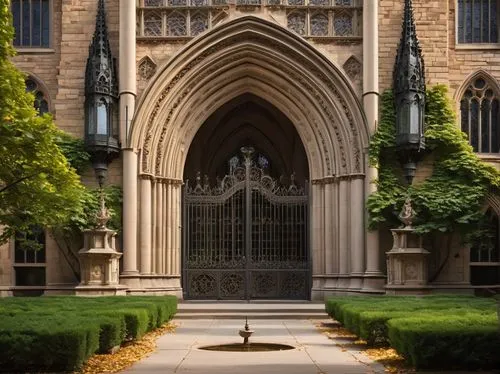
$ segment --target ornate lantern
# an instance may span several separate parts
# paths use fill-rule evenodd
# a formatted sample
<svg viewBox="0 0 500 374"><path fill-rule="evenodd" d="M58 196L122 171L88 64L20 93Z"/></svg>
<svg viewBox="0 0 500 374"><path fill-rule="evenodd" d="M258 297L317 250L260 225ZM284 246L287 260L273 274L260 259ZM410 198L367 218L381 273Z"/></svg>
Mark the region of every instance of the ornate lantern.
<svg viewBox="0 0 500 374"><path fill-rule="evenodd" d="M416 169L416 164L425 147L424 136L425 89L424 63L422 58L413 17L412 0L405 0L404 14L402 28L402 34L398 49L393 76L393 84L396 113L396 146L403 166L405 178L411 185Z"/></svg>
<svg viewBox="0 0 500 374"><path fill-rule="evenodd" d="M92 157L93 164L99 184L102 186L107 175L107 170L109 162L118 155L120 149L117 138L117 125L116 120L118 89L116 74L115 61L112 56L107 33L105 9L103 0L99 0L96 21L96 27L89 50L89 56L87 60L85 79L85 145Z"/></svg>

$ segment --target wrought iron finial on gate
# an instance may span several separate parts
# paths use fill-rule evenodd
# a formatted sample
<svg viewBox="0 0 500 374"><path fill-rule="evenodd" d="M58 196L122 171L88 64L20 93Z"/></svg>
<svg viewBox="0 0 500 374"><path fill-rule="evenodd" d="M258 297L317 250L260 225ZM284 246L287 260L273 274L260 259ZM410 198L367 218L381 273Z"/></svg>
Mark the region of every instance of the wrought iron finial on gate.
<svg viewBox="0 0 500 374"><path fill-rule="evenodd" d="M241 153L243 154L244 158L245 165L247 165L247 163L250 163L251 165L252 156L255 151L255 150L253 147L249 146L244 146L240 148Z"/></svg>

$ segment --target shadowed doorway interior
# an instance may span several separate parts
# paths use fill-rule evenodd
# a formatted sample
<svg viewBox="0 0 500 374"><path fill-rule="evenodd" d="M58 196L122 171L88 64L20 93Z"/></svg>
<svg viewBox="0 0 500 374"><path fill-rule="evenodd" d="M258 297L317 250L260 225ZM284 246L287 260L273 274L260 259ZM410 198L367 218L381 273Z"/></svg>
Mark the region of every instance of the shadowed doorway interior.
<svg viewBox="0 0 500 374"><path fill-rule="evenodd" d="M244 94L226 103L211 115L197 133L190 147L184 170L185 185L183 195L183 286L185 299L310 299L310 269L308 209L308 183L309 173L306 153L295 127L287 117L271 104L254 95Z"/></svg>

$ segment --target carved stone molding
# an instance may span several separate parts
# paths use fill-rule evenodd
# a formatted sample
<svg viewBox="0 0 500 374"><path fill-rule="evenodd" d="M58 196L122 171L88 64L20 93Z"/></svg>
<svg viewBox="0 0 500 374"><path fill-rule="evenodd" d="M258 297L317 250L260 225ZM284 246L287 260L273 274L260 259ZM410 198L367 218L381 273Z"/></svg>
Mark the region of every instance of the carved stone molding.
<svg viewBox="0 0 500 374"><path fill-rule="evenodd" d="M207 34L207 41L202 40L200 47L206 45L205 49L196 52L196 43L181 51L166 68L146 94L149 102L143 102L144 110L139 106L133 129L132 144L142 149L142 172L162 175L164 166L164 152L172 141L173 124L178 122L177 127L187 126L183 133L183 137L194 132L189 128L200 124L191 124L199 114L198 110L194 111L190 120L184 119L179 121L176 116L189 105L200 100L196 95L198 83L213 76L219 78L222 71L233 62L251 60L261 61L266 58L266 51L272 50L276 55L274 61L278 63L280 71L284 76L288 76L293 84L282 80L271 68L268 72L269 76L276 75L276 80L270 83L282 92L286 92L290 101L296 102L299 108L312 108L307 112L301 111L309 123L306 128L314 129L305 138L315 142L321 150L318 155L322 160L325 175L339 172L343 174L362 173L362 149L364 145L358 129L365 125L359 112L355 116L352 111L357 99L353 97L346 100L346 89L330 67L318 61L324 60L301 41L291 41L294 37L288 32L255 17L242 17L223 26L217 30ZM244 24L259 23L264 32L259 32ZM242 24L239 32L221 31L222 28L239 29L234 25L238 22ZM300 101L312 99L317 103L315 107ZM176 73L168 79L168 72L172 71L174 65ZM262 69L262 65L256 64L255 70ZM139 144L137 136L143 133ZM155 102L150 104L154 92ZM208 101L206 107L215 104ZM365 143L367 137L365 133L363 138ZM189 60L189 55L196 57ZM288 61L294 61L293 66Z"/></svg>
<svg viewBox="0 0 500 374"><path fill-rule="evenodd" d="M145 80L149 80L156 72L157 66L152 59L148 56L144 56L141 60L138 65L138 72L140 77Z"/></svg>
<svg viewBox="0 0 500 374"><path fill-rule="evenodd" d="M361 79L362 71L362 66L360 62L354 56L350 56L344 64L343 67L346 73L352 81L355 81Z"/></svg>

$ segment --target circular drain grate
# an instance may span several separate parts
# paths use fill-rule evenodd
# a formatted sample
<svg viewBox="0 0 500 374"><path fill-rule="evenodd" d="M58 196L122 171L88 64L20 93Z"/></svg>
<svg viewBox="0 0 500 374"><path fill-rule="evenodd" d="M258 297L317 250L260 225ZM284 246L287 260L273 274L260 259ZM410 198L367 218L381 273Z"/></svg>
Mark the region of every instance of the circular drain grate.
<svg viewBox="0 0 500 374"><path fill-rule="evenodd" d="M199 349L213 351L241 352L255 352L278 351L295 349L295 347L288 345L283 344L263 343L250 343L246 344L242 343L235 343L231 344L227 344L207 346L199 347Z"/></svg>

